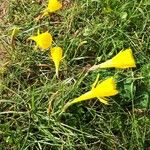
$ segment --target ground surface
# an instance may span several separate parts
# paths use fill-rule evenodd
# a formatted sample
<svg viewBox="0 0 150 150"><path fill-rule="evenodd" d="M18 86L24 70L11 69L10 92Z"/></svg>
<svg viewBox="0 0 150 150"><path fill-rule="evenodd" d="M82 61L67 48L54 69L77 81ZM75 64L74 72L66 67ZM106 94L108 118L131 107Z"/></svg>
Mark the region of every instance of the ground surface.
<svg viewBox="0 0 150 150"><path fill-rule="evenodd" d="M0 23L1 21L0 28L0 36L3 35L3 28L1 27L5 26L6 21L5 20L5 16L7 15L8 9L8 1L6 0L7 1L3 1L1 0L0 11ZM7 53L7 48L6 48L3 40L0 40L0 65L1 69L0 67L0 72L3 72L5 67L5 65L7 62L7 56L8 58Z"/></svg>
<svg viewBox="0 0 150 150"><path fill-rule="evenodd" d="M149 40L150 20L149 16L150 12L150 4L148 0L123 0L106 0L102 1L98 0L70 0L63 1L63 9L47 18L40 19L40 13L46 6L46 1L16 0L12 0L7 3L1 2L0 11L3 12L0 16L0 67L8 62L6 69L1 73L0 84L0 149L12 149L21 150L34 149L45 150L50 149L55 150L59 149L63 150L96 150L100 149L113 150L115 149L132 150L150 149L150 103L149 99L150 87L149 73L150 67L149 59L150 57ZM95 99L73 105L66 112L59 116L61 109L66 102L76 97L89 90L99 72L100 78L104 79L115 74L117 81L117 86L120 91L119 95L115 96L110 99L110 105L106 106ZM64 48L64 58L61 64L60 75L60 80L55 77L55 69L53 63L48 56L49 51L46 52L34 51L34 45L26 40L30 36L37 33L37 29L43 32L48 30L53 36L56 44ZM136 69L118 70L114 69L98 70L90 73L85 77L86 70L91 65L100 63L116 55L119 51L129 47L132 49L137 65ZM14 25L22 29L12 44L9 34Z"/></svg>

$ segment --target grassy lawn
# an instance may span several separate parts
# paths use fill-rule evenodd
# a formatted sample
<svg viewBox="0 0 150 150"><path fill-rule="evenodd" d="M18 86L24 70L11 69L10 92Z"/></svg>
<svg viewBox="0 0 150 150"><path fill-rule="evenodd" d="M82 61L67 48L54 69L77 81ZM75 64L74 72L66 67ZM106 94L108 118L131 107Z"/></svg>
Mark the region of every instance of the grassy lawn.
<svg viewBox="0 0 150 150"><path fill-rule="evenodd" d="M150 150L150 51L149 41L150 35L150 2L146 0L62 0L63 4L63 8L48 17L41 18L40 13L47 5L47 0L11 0L0 9L1 10L6 10L5 6L7 5L7 11L4 15L0 17L0 96L0 150L68 150L146 150ZM100 74L100 81L112 76L116 78L119 94L110 98L109 105L102 104L96 99L86 101L72 105L64 113L60 115L61 110L66 103L91 89L91 85L95 80L97 74ZM38 29L42 32L49 31L52 35L55 42L53 45L57 45L62 47L64 56L60 66L59 79L55 76L55 68L53 62L49 58L49 51L43 52L39 50L35 51L33 42L27 40L31 35L35 35ZM133 69L100 69L87 73L87 69L91 66L105 61L116 55L120 50L130 48L132 49L137 67ZM11 31L14 26L20 28L20 31L12 44L10 36ZM4 0L0 0L3 4Z"/></svg>

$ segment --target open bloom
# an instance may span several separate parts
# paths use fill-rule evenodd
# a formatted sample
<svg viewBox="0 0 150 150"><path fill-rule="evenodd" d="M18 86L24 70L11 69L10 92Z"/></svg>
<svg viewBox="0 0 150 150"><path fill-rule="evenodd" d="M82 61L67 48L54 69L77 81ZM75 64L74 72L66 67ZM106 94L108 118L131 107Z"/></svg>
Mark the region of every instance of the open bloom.
<svg viewBox="0 0 150 150"><path fill-rule="evenodd" d="M50 47L52 43L52 37L50 33L46 32L45 32L41 34L40 35L39 31L37 36L32 36L27 39L30 39L36 42L36 46L42 49L46 49Z"/></svg>
<svg viewBox="0 0 150 150"><path fill-rule="evenodd" d="M136 67L135 61L133 56L132 51L129 47L128 49L127 49L123 51L121 51L115 56L111 59L106 61L107 62L102 63L98 65L94 65L94 66L89 69L91 70L95 70L99 68L113 68L111 67L124 69L127 68Z"/></svg>
<svg viewBox="0 0 150 150"><path fill-rule="evenodd" d="M57 0L49 0L48 7L42 12L44 12L43 16L48 15L50 13L52 13L62 8L62 4Z"/></svg>
<svg viewBox="0 0 150 150"><path fill-rule="evenodd" d="M63 52L61 47L53 47L52 49L51 47L50 54L55 65L55 67L57 78L58 76L59 72L58 74L59 70L60 62L62 58L62 54Z"/></svg>
<svg viewBox="0 0 150 150"><path fill-rule="evenodd" d="M77 98L76 98L70 102L67 103L64 107L63 111L65 110L71 105L75 103L76 103L87 100L95 98L98 98L99 101L105 104L108 104L108 100L107 97L116 95L117 93L118 95L118 90L116 88L115 79L114 81L113 77L111 77L99 83L98 80L99 76L97 76L97 78L93 85L92 84L92 89L84 94L83 94Z"/></svg>

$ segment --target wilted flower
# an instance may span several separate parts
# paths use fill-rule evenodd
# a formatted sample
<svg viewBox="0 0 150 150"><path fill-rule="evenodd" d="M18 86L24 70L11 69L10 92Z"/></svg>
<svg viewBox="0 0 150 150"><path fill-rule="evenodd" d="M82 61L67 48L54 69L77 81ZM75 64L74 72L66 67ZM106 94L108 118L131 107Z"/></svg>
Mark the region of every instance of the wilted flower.
<svg viewBox="0 0 150 150"><path fill-rule="evenodd" d="M20 31L21 28L17 27L13 27L11 35L11 41L13 41L13 39L17 36Z"/></svg>
<svg viewBox="0 0 150 150"><path fill-rule="evenodd" d="M59 72L58 74L59 70L60 62L62 58L62 55L63 51L61 47L53 47L52 49L51 47L50 54L55 65L56 74L57 78L58 76Z"/></svg>
<svg viewBox="0 0 150 150"><path fill-rule="evenodd" d="M123 51L120 51L118 54L111 59L106 61L107 62L102 63L98 65L95 65L88 70L95 70L99 68L114 68L112 67L116 68L120 68L123 69L127 68L136 67L135 61L133 56L132 51L130 48L127 49Z"/></svg>
<svg viewBox="0 0 150 150"><path fill-rule="evenodd" d="M107 97L116 95L117 93L118 95L118 90L116 88L115 79L114 81L113 77L111 77L99 83L98 80L99 76L97 76L96 80L92 86L92 89L84 94L83 94L77 98L76 98L73 100L67 103L64 107L63 111L64 111L71 105L75 103L76 103L87 100L95 98L98 98L99 101L105 104L108 104L108 100Z"/></svg>
<svg viewBox="0 0 150 150"><path fill-rule="evenodd" d="M47 49L51 46L52 42L52 38L51 34L47 32L40 34L39 35L39 31L37 36L32 36L27 39L35 40L34 41L36 42L36 46L42 49Z"/></svg>
<svg viewBox="0 0 150 150"><path fill-rule="evenodd" d="M50 13L52 13L60 9L61 9L62 5L58 0L49 0L48 7L42 12L44 12L43 16L48 15Z"/></svg>

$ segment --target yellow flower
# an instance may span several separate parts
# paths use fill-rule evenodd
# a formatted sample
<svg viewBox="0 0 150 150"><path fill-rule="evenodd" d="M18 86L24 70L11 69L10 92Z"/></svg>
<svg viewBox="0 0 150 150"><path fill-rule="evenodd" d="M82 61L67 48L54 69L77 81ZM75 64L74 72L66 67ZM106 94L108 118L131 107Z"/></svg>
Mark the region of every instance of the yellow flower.
<svg viewBox="0 0 150 150"><path fill-rule="evenodd" d="M36 42L36 46L42 49L46 49L50 47L52 43L52 38L51 34L47 32L40 34L39 35L39 31L38 30L38 35L36 36L32 36L27 39L35 40L34 41Z"/></svg>
<svg viewBox="0 0 150 150"><path fill-rule="evenodd" d="M57 78L58 76L59 69L61 58L62 60L62 52L63 54L62 49L61 47L53 47L52 49L51 47L50 54L55 65L56 73Z"/></svg>
<svg viewBox="0 0 150 150"><path fill-rule="evenodd" d="M62 8L62 4L57 0L49 0L48 7L42 12L44 12L43 16L48 15L48 14L56 11Z"/></svg>
<svg viewBox="0 0 150 150"><path fill-rule="evenodd" d="M117 93L118 95L118 90L116 88L115 79L114 81L113 77L111 77L105 80L100 83L98 81L99 75L96 79L96 80L92 86L92 89L84 94L83 94L77 98L76 98L72 101L67 103L64 107L63 111L64 111L71 105L75 103L76 103L87 100L95 98L98 98L99 101L105 104L108 104L108 100L107 97L116 95Z"/></svg>
<svg viewBox="0 0 150 150"><path fill-rule="evenodd" d="M107 62L102 63L98 65L94 65L94 66L89 69L91 70L95 70L99 68L113 68L111 67L124 69L127 68L136 67L135 61L133 56L132 51L129 47L128 49L127 49L123 51L121 51L115 56L111 59L106 61Z"/></svg>

